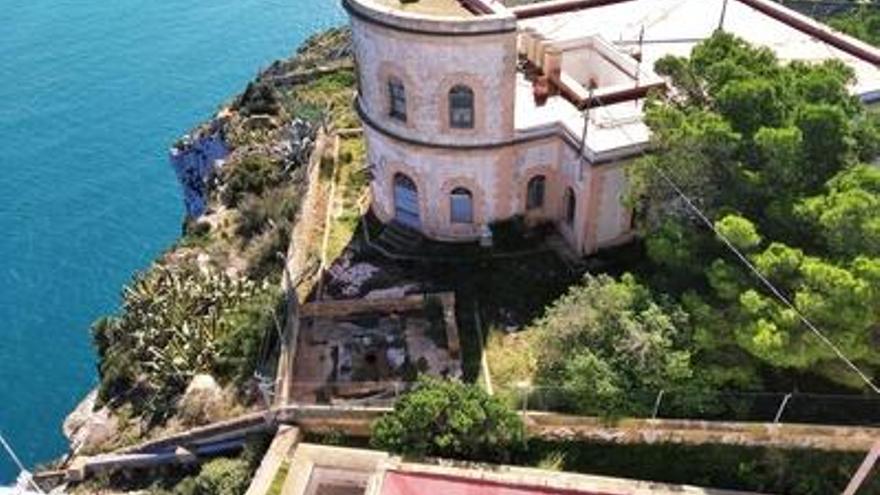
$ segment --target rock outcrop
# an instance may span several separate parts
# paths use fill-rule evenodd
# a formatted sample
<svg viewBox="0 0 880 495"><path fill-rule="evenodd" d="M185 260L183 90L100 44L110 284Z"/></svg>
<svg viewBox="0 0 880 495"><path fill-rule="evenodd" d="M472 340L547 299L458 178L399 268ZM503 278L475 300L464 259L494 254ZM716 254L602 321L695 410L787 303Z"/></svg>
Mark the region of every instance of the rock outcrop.
<svg viewBox="0 0 880 495"><path fill-rule="evenodd" d="M99 450L101 446L110 441L117 435L119 428L118 420L106 406L96 409L98 392L97 388L89 393L67 417L63 424L63 433L69 439L71 453L74 455L82 451L86 452Z"/></svg>

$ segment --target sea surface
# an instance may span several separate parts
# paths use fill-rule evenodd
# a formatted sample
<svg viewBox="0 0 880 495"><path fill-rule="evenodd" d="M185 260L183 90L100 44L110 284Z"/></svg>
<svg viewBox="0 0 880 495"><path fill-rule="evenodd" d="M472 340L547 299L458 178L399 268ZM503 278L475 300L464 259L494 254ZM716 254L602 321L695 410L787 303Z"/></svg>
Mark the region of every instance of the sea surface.
<svg viewBox="0 0 880 495"><path fill-rule="evenodd" d="M67 446L60 429L63 418L96 383L95 358L90 345L89 325L96 317L117 311L122 285L175 240L180 230L183 202L165 153L175 138L210 115L270 61L291 54L300 42L315 31L344 23L344 14L336 0L0 0L0 430L27 466L62 456ZM7 455L0 449L0 485L12 480L18 472Z"/></svg>

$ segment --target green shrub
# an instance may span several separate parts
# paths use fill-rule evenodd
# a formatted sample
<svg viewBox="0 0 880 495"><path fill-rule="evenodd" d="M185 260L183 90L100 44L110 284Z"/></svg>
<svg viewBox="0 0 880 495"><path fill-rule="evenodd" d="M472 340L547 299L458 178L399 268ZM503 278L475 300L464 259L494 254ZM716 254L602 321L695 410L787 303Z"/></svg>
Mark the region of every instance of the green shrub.
<svg viewBox="0 0 880 495"><path fill-rule="evenodd" d="M202 236L207 236L211 231L211 225L207 222L189 219L184 223L184 236L193 236L197 237Z"/></svg>
<svg viewBox="0 0 880 495"><path fill-rule="evenodd" d="M404 396L395 406L394 411L379 419L373 426L371 441L374 447L409 456L436 456L459 459L501 462L508 462L522 445L524 426L519 416L499 400L488 395L483 389L471 384L422 377L416 390Z"/></svg>
<svg viewBox="0 0 880 495"><path fill-rule="evenodd" d="M284 299L279 291L264 291L242 302L228 312L225 317L230 329L218 337L217 346L219 350L215 367L220 378L240 384L251 377L258 364L259 354L263 339L283 330L277 327L284 321Z"/></svg>
<svg viewBox="0 0 880 495"><path fill-rule="evenodd" d="M203 465L198 475L186 478L176 485L172 493L176 495L241 495L246 491L250 483L252 472L247 462L239 459L217 458Z"/></svg>
<svg viewBox="0 0 880 495"><path fill-rule="evenodd" d="M282 108L279 95L276 91L269 83L262 81L256 81L248 84L247 88L242 95L238 98L233 107L243 115L247 116L254 115L278 115Z"/></svg>
<svg viewBox="0 0 880 495"><path fill-rule="evenodd" d="M659 390L676 390L692 382L694 371L691 361L691 345L687 314L678 307L654 298L650 290L637 282L633 276L626 274L617 280L605 275L594 277L589 275L546 310L545 316L532 325L530 341L537 359L537 382L550 388L548 393L555 393L575 411L585 414L621 415L644 414L650 411L653 395Z"/></svg>
<svg viewBox="0 0 880 495"><path fill-rule="evenodd" d="M250 155L237 162L232 162L223 169L222 180L224 185L221 195L222 202L228 207L235 207L249 194L259 195L269 188L279 184L283 178L280 165L268 157L260 155Z"/></svg>
<svg viewBox="0 0 880 495"><path fill-rule="evenodd" d="M274 188L260 196L249 194L243 198L239 206L239 217L235 232L247 242L270 229L274 225L279 226L290 224L294 220L299 208L301 199L299 190L295 187Z"/></svg>
<svg viewBox="0 0 880 495"><path fill-rule="evenodd" d="M251 246L246 254L247 262L247 273L249 277L256 280L269 279L280 276L283 270L287 250L290 243L290 227L285 225L277 227L253 240Z"/></svg>

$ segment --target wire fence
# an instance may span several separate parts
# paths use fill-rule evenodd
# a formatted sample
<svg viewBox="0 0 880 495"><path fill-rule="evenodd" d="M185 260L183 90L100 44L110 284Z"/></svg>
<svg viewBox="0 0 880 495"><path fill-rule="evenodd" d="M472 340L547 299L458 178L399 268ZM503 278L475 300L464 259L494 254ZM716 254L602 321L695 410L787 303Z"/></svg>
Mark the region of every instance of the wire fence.
<svg viewBox="0 0 880 495"><path fill-rule="evenodd" d="M752 422L765 423L795 423L852 426L880 426L880 396L835 394L760 392L667 391L663 390L610 395L586 393L560 387L527 386L497 388L494 394L518 411L550 412L586 416ZM418 386L418 382L402 381L381 382L298 382L293 385L292 403L321 405L331 408L348 409L364 407L392 407L404 395Z"/></svg>
<svg viewBox="0 0 880 495"><path fill-rule="evenodd" d="M512 406L522 410L552 412L596 416L750 422L774 423L797 423L860 426L880 426L880 397L859 395L796 393L752 392L660 391L614 395L604 395L579 392L557 387L522 387L501 389L496 392Z"/></svg>

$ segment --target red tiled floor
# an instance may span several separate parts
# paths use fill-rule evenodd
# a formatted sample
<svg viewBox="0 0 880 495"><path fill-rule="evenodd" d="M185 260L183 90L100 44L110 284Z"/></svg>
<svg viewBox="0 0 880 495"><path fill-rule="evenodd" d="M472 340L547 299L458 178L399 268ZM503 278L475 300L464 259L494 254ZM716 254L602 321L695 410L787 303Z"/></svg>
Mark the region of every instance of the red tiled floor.
<svg viewBox="0 0 880 495"><path fill-rule="evenodd" d="M389 471L385 476L381 495L545 495L602 495L597 493L577 490L565 490L536 486L515 485L482 480L413 473L406 473Z"/></svg>

